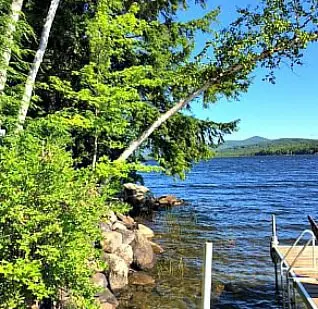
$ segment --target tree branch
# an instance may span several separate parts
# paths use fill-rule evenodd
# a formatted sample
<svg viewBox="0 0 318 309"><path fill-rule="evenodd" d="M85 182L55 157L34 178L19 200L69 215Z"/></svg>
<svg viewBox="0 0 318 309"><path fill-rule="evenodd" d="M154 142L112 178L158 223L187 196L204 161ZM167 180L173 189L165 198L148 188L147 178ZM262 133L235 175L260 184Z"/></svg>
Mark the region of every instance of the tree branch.
<svg viewBox="0 0 318 309"><path fill-rule="evenodd" d="M244 65L240 63L229 68L222 72L218 73L218 75L213 78L208 80L202 87L196 90L190 94L184 99L180 100L177 104L170 109L164 113L152 124L135 140L133 140L116 161L123 161L127 160L140 145L159 127L171 117L182 109L194 99L203 93L213 85L221 82L224 77L234 74L244 69ZM292 38L286 48L286 42L284 42L282 46L277 45L276 47L269 50L265 50L254 58L250 63L252 65L258 62L266 59L278 52L286 50L290 50L294 47L298 45L298 41L297 37ZM316 39L317 41L317 34Z"/></svg>

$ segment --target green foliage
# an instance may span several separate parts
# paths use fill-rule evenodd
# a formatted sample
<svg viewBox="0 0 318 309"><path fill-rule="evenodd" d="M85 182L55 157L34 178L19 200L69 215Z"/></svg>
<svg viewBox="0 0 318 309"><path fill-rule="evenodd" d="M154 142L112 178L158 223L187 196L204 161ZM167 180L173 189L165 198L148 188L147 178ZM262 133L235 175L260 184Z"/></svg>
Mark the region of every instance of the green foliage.
<svg viewBox="0 0 318 309"><path fill-rule="evenodd" d="M166 173L183 177L195 162L213 157L216 145L223 140L223 135L236 130L237 121L226 123L216 123L210 120L201 120L190 114L180 111L161 125L134 153L126 163L116 161L131 142L136 140L158 117L201 88L199 99L205 109L223 97L236 100L242 92L247 91L252 81L251 74L258 65L268 69L267 81L275 82L274 70L280 67L282 61L292 65L301 64L302 51L311 42L318 41L317 1L284 0L280 1L261 0L256 8L238 9L239 17L227 28L217 32L213 26L220 11L218 7L201 18L183 22L177 21L178 8L187 9L187 0L121 1L68 0L62 1L55 20L44 61L38 74L34 97L28 115L25 132L18 136L11 136L15 123L27 67L38 44L34 37L39 38L43 24L38 22L46 17L49 1L27 0L21 18L11 40L6 31L11 0L2 0L0 4L0 49L12 48L12 60L8 68L8 80L4 95L0 95L1 123L9 135L1 140L0 155L0 301L2 308L25 308L35 300L56 299L61 287L70 292L77 308L94 308L93 296L94 291L89 282L90 273L87 263L97 255L93 244L99 239L98 223L110 208L127 212L126 205L108 202L119 192L122 182L139 172L152 169L141 164L146 154L151 154ZM201 51L196 50L195 37L201 31L209 38ZM205 0L195 2L204 6ZM191 112L190 102L186 108Z"/></svg>
<svg viewBox="0 0 318 309"><path fill-rule="evenodd" d="M87 170L74 170L71 155L60 145L58 139L53 141L48 137L44 141L34 136L28 131L18 137L6 138L2 143L0 150L0 199L1 203L0 214L0 233L1 237L0 250L0 308L27 308L27 304L35 300L42 300L46 298L56 299L61 288L66 289L78 303L83 303L76 308L95 308L93 297L94 289L89 280L91 274L88 265L90 259L96 258L94 244L99 238L98 224L107 210L103 196L97 191L94 176Z"/></svg>

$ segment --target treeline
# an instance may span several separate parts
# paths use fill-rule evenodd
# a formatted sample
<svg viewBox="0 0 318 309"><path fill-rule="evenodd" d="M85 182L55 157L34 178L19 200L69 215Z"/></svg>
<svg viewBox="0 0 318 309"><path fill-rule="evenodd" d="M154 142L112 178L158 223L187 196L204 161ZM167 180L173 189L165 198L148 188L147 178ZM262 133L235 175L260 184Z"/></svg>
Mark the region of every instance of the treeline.
<svg viewBox="0 0 318 309"><path fill-rule="evenodd" d="M257 145L244 146L225 149L217 152L217 156L222 157L227 157L250 156L275 155L305 155L303 154L313 155L318 154L318 141L312 140L313 141L301 142L291 142L269 143L265 143Z"/></svg>
<svg viewBox="0 0 318 309"><path fill-rule="evenodd" d="M236 99L243 92L247 91L252 81L252 72L259 66L268 70L267 80L274 83L274 70L279 68L282 61L293 66L300 64L304 48L318 39L317 10L316 0L300 1L258 1L256 8L238 10L236 19L224 29L215 25L219 12L219 7L194 20L179 21L177 14L180 9L187 10L191 1L97 0L0 0L0 243L0 309L69 308L95 309L99 307L95 300L96 288L91 281L92 268L105 270L107 266L102 261L97 247L101 238L99 226L111 210L126 212L128 207L117 199L122 183L137 180L139 171L148 171L150 167L144 165L144 154L150 154L158 162L159 170L171 175L183 177L196 161L212 158L216 145L237 128L237 121L222 123L199 119L182 111L191 108L191 103L199 99L204 109L221 98ZM207 39L201 50L197 48L195 39L198 33L204 33ZM61 304L61 297L67 293L70 303ZM194 3L204 7L207 1L201 0Z"/></svg>

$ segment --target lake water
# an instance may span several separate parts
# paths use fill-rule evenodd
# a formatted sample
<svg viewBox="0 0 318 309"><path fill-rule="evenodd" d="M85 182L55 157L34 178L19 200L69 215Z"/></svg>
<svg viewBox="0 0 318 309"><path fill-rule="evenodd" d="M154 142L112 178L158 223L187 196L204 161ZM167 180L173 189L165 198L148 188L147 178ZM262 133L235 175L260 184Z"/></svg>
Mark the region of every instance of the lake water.
<svg viewBox="0 0 318 309"><path fill-rule="evenodd" d="M307 214L318 218L318 156L293 156L273 157L219 158L196 165L190 173L185 181L175 181L171 178L156 174L148 174L144 176L145 183L156 196L167 194L172 194L185 199L189 204L169 211L156 214L151 225L157 234L157 241L167 250L159 259L156 268L153 272L158 284L150 291L136 291L141 295L132 297L126 308L198 308L200 299L201 271L204 240L212 241L214 245L213 280L213 308L282 308L275 294L274 275L273 267L269 254L269 248L271 228L271 214L276 214L280 243L291 243L303 229L308 228Z"/></svg>

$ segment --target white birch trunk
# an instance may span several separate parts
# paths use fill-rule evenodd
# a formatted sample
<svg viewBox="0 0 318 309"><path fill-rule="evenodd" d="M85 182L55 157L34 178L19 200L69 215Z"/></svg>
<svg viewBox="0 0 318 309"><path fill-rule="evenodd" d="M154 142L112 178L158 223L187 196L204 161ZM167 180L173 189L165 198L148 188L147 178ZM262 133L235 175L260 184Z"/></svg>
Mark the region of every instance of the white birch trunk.
<svg viewBox="0 0 318 309"><path fill-rule="evenodd" d="M25 87L20 109L18 113L18 121L16 130L19 131L23 130L23 127L30 104L32 94L34 87L34 85L38 71L43 60L44 56L47 46L51 28L60 2L60 0L51 0L51 2L47 17L42 31L39 47L37 51L32 65L31 66L26 82Z"/></svg>
<svg viewBox="0 0 318 309"><path fill-rule="evenodd" d="M5 34L8 39L8 46L5 47L1 57L0 82L0 94L2 94L5 88L6 83L7 79L7 72L11 57L11 53L12 51L11 46L13 42L13 33L15 32L16 28L16 23L18 22L22 9L23 4L23 0L13 0L11 6L11 12L9 22L7 28L7 30Z"/></svg>
<svg viewBox="0 0 318 309"><path fill-rule="evenodd" d="M128 158L152 133L166 121L175 114L182 109L188 104L195 98L200 95L206 90L207 90L210 84L205 84L205 85L191 94L185 99L180 100L180 101L169 110L161 115L158 119L141 134L136 140L132 141L128 147L120 156L117 160L120 161L124 161L128 159Z"/></svg>
<svg viewBox="0 0 318 309"><path fill-rule="evenodd" d="M126 161L141 144L159 127L171 117L181 110L187 105L191 103L191 101L203 93L214 84L221 82L222 78L228 75L236 73L240 71L244 68L244 64L237 64L231 67L220 73L212 79L208 80L202 87L194 91L185 98L181 100L174 106L166 112L159 116L157 120L151 125L135 140L133 140L116 161ZM294 38L290 43L289 47L279 47L264 51L260 54L255 56L253 63L257 63L257 62L268 58L275 53L292 47L293 44L297 43Z"/></svg>

